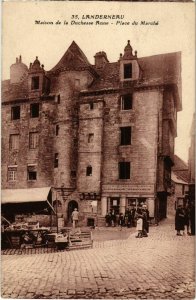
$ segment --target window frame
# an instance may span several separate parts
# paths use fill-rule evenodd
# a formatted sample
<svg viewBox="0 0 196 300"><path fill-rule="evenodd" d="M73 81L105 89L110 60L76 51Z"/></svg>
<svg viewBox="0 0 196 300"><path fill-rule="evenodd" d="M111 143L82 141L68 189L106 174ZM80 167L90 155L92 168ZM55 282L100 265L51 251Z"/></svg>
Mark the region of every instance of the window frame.
<svg viewBox="0 0 196 300"><path fill-rule="evenodd" d="M122 163L122 161L118 163L119 179L122 180L129 180L131 176L131 164L129 160L129 162L125 161L127 162L123 161ZM128 171L126 171L126 169L128 166ZM125 168L125 170L122 169ZM124 164L124 168L123 166Z"/></svg>
<svg viewBox="0 0 196 300"><path fill-rule="evenodd" d="M124 63L123 66L123 78L126 80L132 79L133 73L133 67L131 62L129 63ZM128 69L129 65L131 67L130 70L126 70L127 67ZM130 75L127 74L130 72Z"/></svg>
<svg viewBox="0 0 196 300"><path fill-rule="evenodd" d="M29 149L37 149L39 144L39 135L37 131L35 132L29 132Z"/></svg>
<svg viewBox="0 0 196 300"><path fill-rule="evenodd" d="M130 93L128 94L121 95L121 110L124 111L132 110L133 108L133 94ZM125 97L127 97L130 96L130 106L129 108L125 108L126 105L125 104L126 100L128 103L128 99L125 99Z"/></svg>
<svg viewBox="0 0 196 300"><path fill-rule="evenodd" d="M13 182L17 181L17 166L8 166L7 173L7 181L9 182Z"/></svg>
<svg viewBox="0 0 196 300"><path fill-rule="evenodd" d="M21 112L20 105L16 105L18 106L12 106L11 109L11 120L19 120L20 118ZM19 109L19 112L15 111L14 113L14 110L16 110Z"/></svg>
<svg viewBox="0 0 196 300"><path fill-rule="evenodd" d="M32 76L31 81L31 88L32 92L34 90L39 90L40 88L40 76Z"/></svg>
<svg viewBox="0 0 196 300"><path fill-rule="evenodd" d="M89 176L87 177L92 176L92 172L93 172L91 164L90 166L89 164L86 168L86 176Z"/></svg>
<svg viewBox="0 0 196 300"><path fill-rule="evenodd" d="M20 135L18 134L10 134L9 139L9 150L14 151L20 150L19 149L19 141ZM18 137L18 141L17 142L13 140L14 135L16 137L17 136ZM18 145L16 146L18 147L13 147L14 144Z"/></svg>
<svg viewBox="0 0 196 300"><path fill-rule="evenodd" d="M38 102L34 103L31 103L30 106L30 117L33 118L38 118L40 114L40 103ZM38 112L37 113L33 112L33 107L37 107L38 108Z"/></svg>
<svg viewBox="0 0 196 300"><path fill-rule="evenodd" d="M59 153L55 153L54 156L54 168L58 168L59 164Z"/></svg>
<svg viewBox="0 0 196 300"><path fill-rule="evenodd" d="M130 126L123 126L125 127L120 127L120 146L126 146L131 145L132 139L132 127ZM130 130L129 135L129 137L127 132L126 134L126 130L128 131L129 128ZM124 134L123 132L124 130Z"/></svg>

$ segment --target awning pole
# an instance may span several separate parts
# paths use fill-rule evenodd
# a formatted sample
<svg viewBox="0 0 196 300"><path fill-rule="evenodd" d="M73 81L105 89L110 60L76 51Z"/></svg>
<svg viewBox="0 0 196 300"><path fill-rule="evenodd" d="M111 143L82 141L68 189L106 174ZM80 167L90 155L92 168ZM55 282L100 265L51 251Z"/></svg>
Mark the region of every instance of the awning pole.
<svg viewBox="0 0 196 300"><path fill-rule="evenodd" d="M48 206L49 205L54 213L55 215L56 213L53 207L47 199Z"/></svg>

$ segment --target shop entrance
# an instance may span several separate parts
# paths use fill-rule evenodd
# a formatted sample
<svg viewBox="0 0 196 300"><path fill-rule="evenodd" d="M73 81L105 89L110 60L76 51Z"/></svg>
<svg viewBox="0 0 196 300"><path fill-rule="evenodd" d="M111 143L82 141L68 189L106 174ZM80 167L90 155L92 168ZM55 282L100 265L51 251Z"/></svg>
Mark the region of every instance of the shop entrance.
<svg viewBox="0 0 196 300"><path fill-rule="evenodd" d="M71 217L72 213L76 207L78 210L78 204L75 200L71 200L68 204L68 211L67 209L68 217L68 222L71 222Z"/></svg>
<svg viewBox="0 0 196 300"><path fill-rule="evenodd" d="M111 213L113 210L115 214L119 214L120 212L120 198L110 198L110 209Z"/></svg>

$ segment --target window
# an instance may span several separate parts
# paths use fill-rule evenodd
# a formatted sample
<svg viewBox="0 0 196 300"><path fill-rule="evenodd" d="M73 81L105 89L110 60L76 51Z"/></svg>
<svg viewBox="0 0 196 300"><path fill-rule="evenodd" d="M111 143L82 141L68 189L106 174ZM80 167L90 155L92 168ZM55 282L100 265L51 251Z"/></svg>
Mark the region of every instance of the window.
<svg viewBox="0 0 196 300"><path fill-rule="evenodd" d="M119 179L130 179L130 162L119 162Z"/></svg>
<svg viewBox="0 0 196 300"><path fill-rule="evenodd" d="M80 86L80 79L75 79L75 88L79 88Z"/></svg>
<svg viewBox="0 0 196 300"><path fill-rule="evenodd" d="M34 76L33 78L32 76L31 89L32 90L40 89L39 88L39 76Z"/></svg>
<svg viewBox="0 0 196 300"><path fill-rule="evenodd" d="M86 176L92 176L92 166L88 166L86 169Z"/></svg>
<svg viewBox="0 0 196 300"><path fill-rule="evenodd" d="M94 134L92 133L91 132L88 136L88 143L92 143L94 138Z"/></svg>
<svg viewBox="0 0 196 300"><path fill-rule="evenodd" d="M10 137L9 144L10 150L18 150L19 148L19 134L11 134Z"/></svg>
<svg viewBox="0 0 196 300"><path fill-rule="evenodd" d="M11 119L13 120L20 119L20 106L15 106L11 108Z"/></svg>
<svg viewBox="0 0 196 300"><path fill-rule="evenodd" d="M38 146L38 132L30 132L29 135L29 148L32 149L36 149Z"/></svg>
<svg viewBox="0 0 196 300"><path fill-rule="evenodd" d="M128 95L123 95L121 99L121 109L124 110L128 110L132 109L132 94L126 94Z"/></svg>
<svg viewBox="0 0 196 300"><path fill-rule="evenodd" d="M37 174L36 165L28 165L27 170L28 180L37 180Z"/></svg>
<svg viewBox="0 0 196 300"><path fill-rule="evenodd" d="M37 180L37 172L35 171L28 171L28 180Z"/></svg>
<svg viewBox="0 0 196 300"><path fill-rule="evenodd" d="M57 103L60 104L60 93L57 97Z"/></svg>
<svg viewBox="0 0 196 300"><path fill-rule="evenodd" d="M8 181L16 181L17 177L17 166L8 166Z"/></svg>
<svg viewBox="0 0 196 300"><path fill-rule="evenodd" d="M39 103L34 103L30 105L30 112L31 118L34 118L39 117Z"/></svg>
<svg viewBox="0 0 196 300"><path fill-rule="evenodd" d="M94 108L94 103L93 102L89 104L90 111L91 110L95 109Z"/></svg>
<svg viewBox="0 0 196 300"><path fill-rule="evenodd" d="M58 168L58 163L59 157L58 153L55 153L54 160L54 168Z"/></svg>
<svg viewBox="0 0 196 300"><path fill-rule="evenodd" d="M121 139L120 144L123 145L130 145L131 143L131 127L122 127L120 128L121 132Z"/></svg>
<svg viewBox="0 0 196 300"><path fill-rule="evenodd" d="M60 135L59 134L59 125L56 125L55 132L56 136Z"/></svg>
<svg viewBox="0 0 196 300"><path fill-rule="evenodd" d="M129 64L124 64L124 79L128 79L132 77L132 64L131 63Z"/></svg>
<svg viewBox="0 0 196 300"><path fill-rule="evenodd" d="M74 178L76 177L76 171L71 171L71 177Z"/></svg>

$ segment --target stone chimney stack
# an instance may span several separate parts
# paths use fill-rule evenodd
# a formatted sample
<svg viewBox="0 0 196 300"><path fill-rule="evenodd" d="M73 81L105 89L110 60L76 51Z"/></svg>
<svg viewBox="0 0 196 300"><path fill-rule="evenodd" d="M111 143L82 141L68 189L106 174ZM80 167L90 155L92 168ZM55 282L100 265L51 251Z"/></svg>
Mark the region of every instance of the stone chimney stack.
<svg viewBox="0 0 196 300"><path fill-rule="evenodd" d="M105 64L109 62L107 58L107 56L105 52L103 51L99 51L101 52L96 53L94 57L95 59L95 64L96 68L103 68Z"/></svg>

